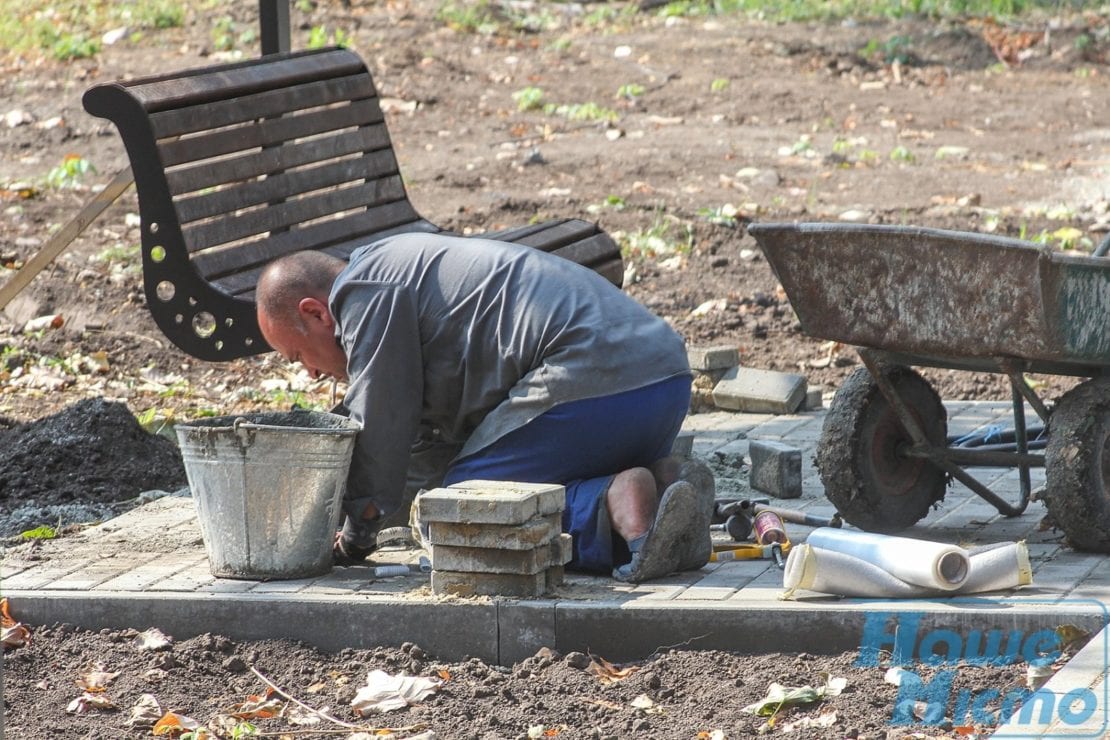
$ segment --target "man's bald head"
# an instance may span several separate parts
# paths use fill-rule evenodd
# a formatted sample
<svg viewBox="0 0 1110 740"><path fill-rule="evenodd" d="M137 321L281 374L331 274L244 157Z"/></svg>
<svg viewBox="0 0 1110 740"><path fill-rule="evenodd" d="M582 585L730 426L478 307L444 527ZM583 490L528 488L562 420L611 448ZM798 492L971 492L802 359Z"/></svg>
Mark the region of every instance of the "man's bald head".
<svg viewBox="0 0 1110 740"><path fill-rule="evenodd" d="M256 302L259 316L268 318L272 322L287 323L303 330L303 324L297 310L300 300L307 297L317 299L326 306L333 282L347 264L342 260L322 252L309 250L290 254L270 263L261 274L256 289Z"/></svg>

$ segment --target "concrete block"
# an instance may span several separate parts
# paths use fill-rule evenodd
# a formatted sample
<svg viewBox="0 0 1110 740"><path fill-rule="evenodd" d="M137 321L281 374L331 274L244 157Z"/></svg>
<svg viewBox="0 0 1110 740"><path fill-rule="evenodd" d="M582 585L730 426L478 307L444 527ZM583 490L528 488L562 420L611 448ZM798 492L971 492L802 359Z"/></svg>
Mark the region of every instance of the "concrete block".
<svg viewBox="0 0 1110 740"><path fill-rule="evenodd" d="M713 402L720 408L730 410L784 414L792 413L798 409L805 397L807 382L805 376L759 369L738 367L727 372L713 390Z"/></svg>
<svg viewBox="0 0 1110 740"><path fill-rule="evenodd" d="M750 485L754 489L768 493L779 498L798 498L802 495L801 477L801 450L776 441L751 439L749 446L749 455L751 460Z"/></svg>
<svg viewBox="0 0 1110 740"><path fill-rule="evenodd" d="M691 369L699 371L706 371L727 369L739 365L739 352L737 348L728 346L717 346L713 347L688 347L688 359Z"/></svg>
<svg viewBox="0 0 1110 740"><path fill-rule="evenodd" d="M671 450L671 455L679 457L688 457L692 454L694 441L695 437L695 433L690 431L684 431L679 433L675 440Z"/></svg>
<svg viewBox="0 0 1110 740"><path fill-rule="evenodd" d="M565 505L565 490L562 485L521 483L494 481L466 481L447 488L438 488L419 495L416 499L420 521L425 523L436 521L463 523L483 523L520 525L536 517L562 512Z"/></svg>
<svg viewBox="0 0 1110 740"><path fill-rule="evenodd" d="M435 521L429 522L428 531L428 543L434 545L444 545L474 548L495 548L511 550L529 550L556 539L561 532L561 514L551 514L546 516L534 518L520 525L460 523Z"/></svg>
<svg viewBox="0 0 1110 740"><path fill-rule="evenodd" d="M565 567L561 565L549 567L546 572L546 578L547 590L551 591L565 582Z"/></svg>
<svg viewBox="0 0 1110 740"><path fill-rule="evenodd" d="M573 558L572 537L568 534L560 534L555 538L531 550L514 550L490 548L461 547L445 545L431 545L432 566L435 570L477 573L505 573L530 575L553 566L563 566Z"/></svg>
<svg viewBox="0 0 1110 740"><path fill-rule="evenodd" d="M433 570L431 574L432 593L438 595L470 596L485 595L494 596L498 595L525 598L534 598L544 594L547 586L546 570L531 575L495 573L467 573Z"/></svg>
<svg viewBox="0 0 1110 740"><path fill-rule="evenodd" d="M823 408L823 388L817 387L815 388L808 388L802 404L802 409L809 411L815 410L819 410Z"/></svg>

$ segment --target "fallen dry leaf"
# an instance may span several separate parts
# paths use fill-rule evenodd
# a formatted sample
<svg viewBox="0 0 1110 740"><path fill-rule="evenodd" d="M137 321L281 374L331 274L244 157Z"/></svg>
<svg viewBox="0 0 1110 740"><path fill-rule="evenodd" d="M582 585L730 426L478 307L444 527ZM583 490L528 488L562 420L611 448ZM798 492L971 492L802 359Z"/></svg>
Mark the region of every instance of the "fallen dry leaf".
<svg viewBox="0 0 1110 740"><path fill-rule="evenodd" d="M284 702L278 698L274 698L274 693L272 689L268 689L264 695L251 695L243 702L226 709L226 713L238 719L270 718L280 714L284 706Z"/></svg>
<svg viewBox="0 0 1110 740"><path fill-rule="evenodd" d="M319 713L307 710L295 704L289 704L281 714L282 718L294 725L301 726L313 726L321 723L322 719Z"/></svg>
<svg viewBox="0 0 1110 740"><path fill-rule="evenodd" d="M131 709L131 713L127 723L130 727L153 727L163 714L163 712L156 698L150 694L142 694L138 702Z"/></svg>
<svg viewBox="0 0 1110 740"><path fill-rule="evenodd" d="M94 669L76 680L77 686L88 692L102 692L117 677L122 673L105 671L103 664L98 664Z"/></svg>
<svg viewBox="0 0 1110 740"><path fill-rule="evenodd" d="M172 639L156 628L151 628L136 636L133 641L134 646L141 651L155 651L167 649L172 644Z"/></svg>
<svg viewBox="0 0 1110 740"><path fill-rule="evenodd" d="M628 677L638 670L638 666L627 666L623 668L619 668L602 657L591 655L591 662L586 670L591 673L598 676L599 680L604 684L614 683Z"/></svg>
<svg viewBox="0 0 1110 740"><path fill-rule="evenodd" d="M3 650L21 647L30 643L31 637L30 629L13 619L9 611L8 598L0 598L0 644Z"/></svg>
<svg viewBox="0 0 1110 740"><path fill-rule="evenodd" d="M94 693L86 691L67 705L66 712L73 714L79 714L95 710L108 710L117 708L113 701L105 693L101 692Z"/></svg>
<svg viewBox="0 0 1110 740"><path fill-rule="evenodd" d="M170 735L176 737L177 735L189 730L195 730L200 727L200 723L192 718L172 712L166 712L155 724L152 729L153 736L161 736Z"/></svg>
<svg viewBox="0 0 1110 740"><path fill-rule="evenodd" d="M368 675L366 685L359 689L351 704L355 712L361 716L371 712L387 712L420 702L438 689L442 682L437 678L433 678L392 675L380 670L373 670Z"/></svg>

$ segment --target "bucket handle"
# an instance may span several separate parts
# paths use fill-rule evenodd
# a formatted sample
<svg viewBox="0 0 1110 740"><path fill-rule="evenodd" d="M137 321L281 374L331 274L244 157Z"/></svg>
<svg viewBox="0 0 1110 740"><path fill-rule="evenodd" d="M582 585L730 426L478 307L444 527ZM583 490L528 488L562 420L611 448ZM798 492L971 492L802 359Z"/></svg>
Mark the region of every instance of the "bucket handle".
<svg viewBox="0 0 1110 740"><path fill-rule="evenodd" d="M253 443L254 434L253 430L245 428L241 425L246 425L250 424L249 420L240 416L235 419L232 426L234 434L239 438L240 444L243 448L250 447Z"/></svg>

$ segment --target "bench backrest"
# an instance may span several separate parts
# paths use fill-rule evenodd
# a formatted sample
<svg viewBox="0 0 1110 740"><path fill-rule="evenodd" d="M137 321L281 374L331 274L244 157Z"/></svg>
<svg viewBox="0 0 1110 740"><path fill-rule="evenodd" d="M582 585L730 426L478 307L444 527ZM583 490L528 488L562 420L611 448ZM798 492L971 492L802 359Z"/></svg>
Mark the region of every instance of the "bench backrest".
<svg viewBox="0 0 1110 740"><path fill-rule="evenodd" d="M345 258L368 237L404 231L439 231L436 226L421 218L408 201L371 77L360 57L342 48L290 54L159 77L97 85L86 92L83 102L89 113L112 120L120 130L135 176L142 222L142 253L146 294L161 329L179 346L202 359L227 359L268 350L256 327L253 298L255 282L264 265L278 256L306 248L321 249Z"/></svg>

